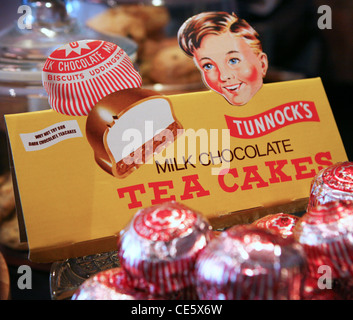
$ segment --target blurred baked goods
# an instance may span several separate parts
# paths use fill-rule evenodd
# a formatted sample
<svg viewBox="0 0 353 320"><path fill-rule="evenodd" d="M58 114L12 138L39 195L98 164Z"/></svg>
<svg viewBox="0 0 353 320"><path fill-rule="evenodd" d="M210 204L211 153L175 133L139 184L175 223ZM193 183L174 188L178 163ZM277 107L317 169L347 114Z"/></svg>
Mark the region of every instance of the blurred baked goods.
<svg viewBox="0 0 353 320"><path fill-rule="evenodd" d="M12 179L10 173L6 173L6 174L0 176L0 223L10 215L15 209L15 201L13 189Z"/></svg>
<svg viewBox="0 0 353 320"><path fill-rule="evenodd" d="M109 35L119 35L127 37L132 39L139 44L143 41L146 36L146 29L142 20L141 19L130 14L121 9L121 6L116 8L108 9L108 10L92 18L87 21L87 25L94 30L101 33Z"/></svg>
<svg viewBox="0 0 353 320"><path fill-rule="evenodd" d="M166 37L165 30L170 20L170 16L167 8L162 6L157 6L137 4L129 5L124 4L108 9L102 13L88 20L86 23L89 27L103 34L124 36L133 39L138 45L137 63L140 74L143 80L143 85L152 85L157 83L171 85L183 85L200 83L198 89L203 87L200 73L192 60L180 49L176 37Z"/></svg>
<svg viewBox="0 0 353 320"><path fill-rule="evenodd" d="M201 82L201 78L200 73L197 68L192 59L185 54L180 48L177 42L176 38L167 38L157 43L149 41L146 46L145 55L141 58L140 65L140 72L143 79L144 83L182 84Z"/></svg>
<svg viewBox="0 0 353 320"><path fill-rule="evenodd" d="M0 244L15 250L24 250L28 249L27 243L20 243L19 229L16 210L15 205L15 200L13 187L12 180L10 173L5 174L0 176Z"/></svg>
<svg viewBox="0 0 353 320"><path fill-rule="evenodd" d="M160 6L145 5L139 4L141 5L136 4L134 5L126 5L115 8L128 15L133 16L143 22L144 28L145 26L146 34L147 38L160 38L164 33L164 29L170 21L170 17L169 12L166 7Z"/></svg>
<svg viewBox="0 0 353 320"><path fill-rule="evenodd" d="M7 265L5 259L1 253L0 251L0 300L8 300L10 297L10 279Z"/></svg>
<svg viewBox="0 0 353 320"><path fill-rule="evenodd" d="M5 246L15 250L26 250L28 249L28 245L29 244L20 242L19 231L17 216L16 212L13 212L10 218L9 218L2 222L0 226L0 244L5 245Z"/></svg>
<svg viewBox="0 0 353 320"><path fill-rule="evenodd" d="M138 4L134 4L130 5L121 5L108 9L102 13L93 17L86 22L87 26L100 33L112 35L119 35L131 38L141 46L146 38L159 38L164 35L164 28L169 22L170 18L168 10L162 6L153 6Z"/></svg>

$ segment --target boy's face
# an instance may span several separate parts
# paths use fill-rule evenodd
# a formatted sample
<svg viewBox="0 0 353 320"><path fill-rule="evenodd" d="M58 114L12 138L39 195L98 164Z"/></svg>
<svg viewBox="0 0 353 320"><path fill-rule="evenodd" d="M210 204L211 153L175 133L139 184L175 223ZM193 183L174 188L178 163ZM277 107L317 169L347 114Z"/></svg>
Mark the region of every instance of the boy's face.
<svg viewBox="0 0 353 320"><path fill-rule="evenodd" d="M199 48L194 51L194 60L201 72L204 80L208 87L224 96L232 105L244 105L249 101L262 86L264 77L267 71L268 63L266 54L262 52L258 55L255 54L250 46L246 43L244 39L229 32L216 35L208 35L204 37Z"/></svg>

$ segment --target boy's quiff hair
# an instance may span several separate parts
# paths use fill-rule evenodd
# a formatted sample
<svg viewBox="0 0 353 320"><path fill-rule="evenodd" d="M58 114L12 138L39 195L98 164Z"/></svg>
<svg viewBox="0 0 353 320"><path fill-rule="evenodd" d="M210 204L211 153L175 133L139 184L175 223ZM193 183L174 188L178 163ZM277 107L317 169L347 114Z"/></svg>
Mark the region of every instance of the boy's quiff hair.
<svg viewBox="0 0 353 320"><path fill-rule="evenodd" d="M262 46L257 32L243 19L238 18L236 14L232 13L232 14L225 12L205 12L194 16L185 21L178 31L178 41L181 48L187 55L192 56L195 49L199 48L204 37L211 34L217 35L218 34L229 31L244 39L256 55L262 52Z"/></svg>

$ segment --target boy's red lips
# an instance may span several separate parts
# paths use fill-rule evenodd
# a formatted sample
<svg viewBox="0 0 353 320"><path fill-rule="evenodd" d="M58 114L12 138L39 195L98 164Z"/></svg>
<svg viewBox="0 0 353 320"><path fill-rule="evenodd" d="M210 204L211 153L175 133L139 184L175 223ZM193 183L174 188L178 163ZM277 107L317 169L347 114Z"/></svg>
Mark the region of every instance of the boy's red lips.
<svg viewBox="0 0 353 320"><path fill-rule="evenodd" d="M239 91L240 87L242 86L242 82L240 82L240 83L232 85L229 85L223 86L223 88L230 92L234 93L235 92Z"/></svg>

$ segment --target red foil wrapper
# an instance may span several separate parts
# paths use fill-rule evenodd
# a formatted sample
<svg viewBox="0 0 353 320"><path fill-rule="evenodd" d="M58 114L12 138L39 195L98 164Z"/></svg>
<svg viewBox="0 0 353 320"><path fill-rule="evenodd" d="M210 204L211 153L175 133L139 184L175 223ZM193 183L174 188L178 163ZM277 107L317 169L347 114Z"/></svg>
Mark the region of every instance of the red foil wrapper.
<svg viewBox="0 0 353 320"><path fill-rule="evenodd" d="M315 206L324 204L332 201L343 200L353 200L353 162L340 162L323 169L316 175L311 184L311 187L309 200L308 211Z"/></svg>
<svg viewBox="0 0 353 320"><path fill-rule="evenodd" d="M298 221L299 217L293 215L282 213L276 213L278 214L274 214L268 215L260 219L257 220L252 224L258 227L266 229L280 235L285 238L290 237L293 235L293 229Z"/></svg>
<svg viewBox="0 0 353 320"><path fill-rule="evenodd" d="M139 210L125 229L121 231L118 247L119 257L121 265L129 275L132 280L133 286L139 289L144 290L152 294L165 295L172 292L180 292L188 288L192 289L195 282L194 267L197 256L205 247L212 237L211 227L206 219L200 214L183 205L173 202L168 202Z"/></svg>
<svg viewBox="0 0 353 320"><path fill-rule="evenodd" d="M320 269L328 267L332 278L344 278L353 276L353 202L341 200L327 203L312 208L300 219L295 228L293 233L296 240L302 245L307 257L308 266L311 277L318 278L322 276Z"/></svg>
<svg viewBox="0 0 353 320"><path fill-rule="evenodd" d="M197 279L197 289L198 295L201 300L300 300L306 264L302 247L292 239L286 239L267 230L251 225L233 226L211 241L199 256L195 267Z"/></svg>
<svg viewBox="0 0 353 320"><path fill-rule="evenodd" d="M342 300L353 300L353 278L347 279L342 279L336 279L335 284L335 291L338 293Z"/></svg>
<svg viewBox="0 0 353 320"><path fill-rule="evenodd" d="M329 286L326 284L320 286L318 279L308 276L305 280L303 293L302 300L343 300L343 299L342 295L338 289L336 283L334 283L331 278L332 283Z"/></svg>
<svg viewBox="0 0 353 320"><path fill-rule="evenodd" d="M73 300L154 300L158 299L157 297L150 295L145 292L139 291L135 289L131 286L131 282L125 271L121 268L115 268L103 271L102 271L91 277L82 283L81 285L71 298Z"/></svg>

